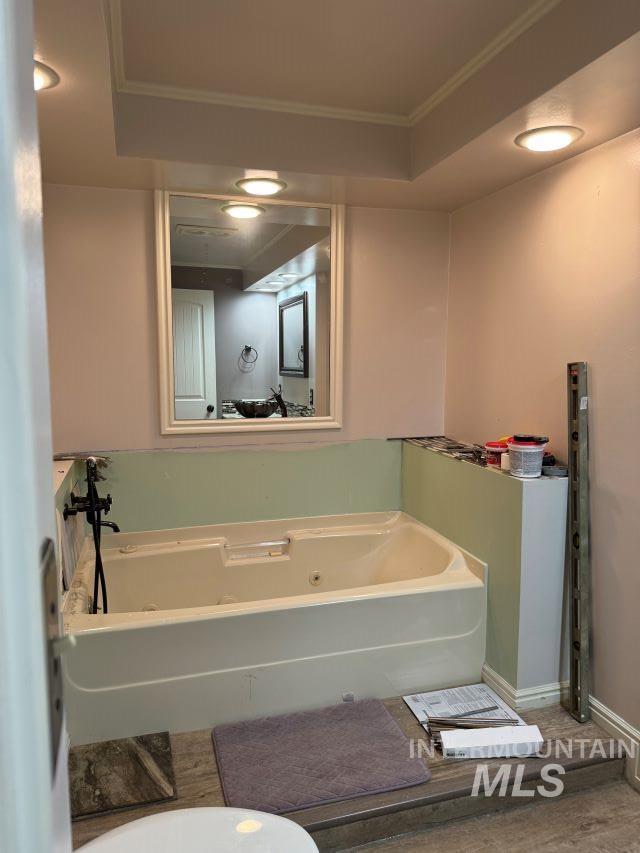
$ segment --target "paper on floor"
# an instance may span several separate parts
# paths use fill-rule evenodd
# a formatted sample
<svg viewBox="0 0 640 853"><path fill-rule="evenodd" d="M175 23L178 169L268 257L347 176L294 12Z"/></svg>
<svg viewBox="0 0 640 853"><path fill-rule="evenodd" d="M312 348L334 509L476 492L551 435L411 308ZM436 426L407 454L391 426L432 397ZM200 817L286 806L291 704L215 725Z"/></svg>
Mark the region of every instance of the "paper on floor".
<svg viewBox="0 0 640 853"><path fill-rule="evenodd" d="M498 758L521 757L533 755L542 747L543 738L537 725L517 725L485 729L460 729L441 732L443 756L449 758Z"/></svg>
<svg viewBox="0 0 640 853"><path fill-rule="evenodd" d="M448 717L459 715L472 715L473 711L480 712L478 716L497 720L508 719L513 720L514 725L526 725L524 720L499 697L493 690L483 683L408 695L403 697L405 702L421 724L426 725L430 716ZM490 711L483 710L490 707L495 707Z"/></svg>

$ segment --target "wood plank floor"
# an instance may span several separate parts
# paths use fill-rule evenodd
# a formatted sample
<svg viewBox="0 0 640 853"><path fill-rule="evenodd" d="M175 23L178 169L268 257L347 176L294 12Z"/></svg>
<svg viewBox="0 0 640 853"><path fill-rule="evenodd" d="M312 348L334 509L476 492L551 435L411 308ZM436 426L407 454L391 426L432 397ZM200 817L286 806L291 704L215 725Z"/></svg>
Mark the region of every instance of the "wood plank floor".
<svg viewBox="0 0 640 853"><path fill-rule="evenodd" d="M433 824L514 805L513 798L469 797L477 762L445 760L437 754L428 761L432 774L429 782L399 791L368 796L300 811L286 815L310 830L321 850L343 850L379 839L423 829ZM178 794L177 800L79 820L73 823L74 847L79 846L111 829L143 816L171 809L204 806L223 806L224 802L212 746L211 733L207 730L171 735L176 783ZM569 792L621 778L623 770L623 759L611 760L598 753L592 756L590 744L596 739L609 740L608 736L592 723L579 725L559 706L522 713L526 721L539 726L555 757L555 744L559 741L566 745L571 738L583 740L581 750L575 749L571 755L562 754L557 760L566 770L564 781ZM424 738L424 732L400 698L385 701L402 729L410 738ZM535 786L542 766L550 760L534 758L521 761L525 766L524 780Z"/></svg>
<svg viewBox="0 0 640 853"><path fill-rule="evenodd" d="M583 853L640 853L640 795L623 781L608 784L550 802L541 808L534 805L483 816L454 821L422 832L351 848L352 851L378 853L566 853L578 849Z"/></svg>

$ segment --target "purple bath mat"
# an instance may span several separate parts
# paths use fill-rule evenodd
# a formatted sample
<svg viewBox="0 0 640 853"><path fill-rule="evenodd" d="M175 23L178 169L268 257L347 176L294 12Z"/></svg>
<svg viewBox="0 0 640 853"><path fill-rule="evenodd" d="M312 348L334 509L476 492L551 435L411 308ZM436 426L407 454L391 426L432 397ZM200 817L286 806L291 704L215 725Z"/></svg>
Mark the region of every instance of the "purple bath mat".
<svg viewBox="0 0 640 853"><path fill-rule="evenodd" d="M410 743L382 702L378 700L365 700L321 709L219 726L213 730L213 741L226 805L274 813L281 813L342 800L409 787L427 781L431 775L421 758L410 757Z"/></svg>

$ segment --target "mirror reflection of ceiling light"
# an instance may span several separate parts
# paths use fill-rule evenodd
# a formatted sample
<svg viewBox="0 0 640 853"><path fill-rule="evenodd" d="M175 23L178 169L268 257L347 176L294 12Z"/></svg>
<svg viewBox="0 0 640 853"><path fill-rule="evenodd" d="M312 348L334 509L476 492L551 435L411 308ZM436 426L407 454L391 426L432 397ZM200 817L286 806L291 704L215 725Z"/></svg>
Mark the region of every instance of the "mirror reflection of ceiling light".
<svg viewBox="0 0 640 853"><path fill-rule="evenodd" d="M221 210L234 218L241 219L250 219L255 218L265 212L265 208L259 205L251 203L229 203L222 206Z"/></svg>
<svg viewBox="0 0 640 853"><path fill-rule="evenodd" d="M287 188L287 184L282 180L271 178L254 177L252 178L246 178L239 180L236 184L237 187L252 195L261 196L269 196L277 194Z"/></svg>
<svg viewBox="0 0 640 853"><path fill-rule="evenodd" d="M34 59L34 90L36 92L55 87L60 81L60 76L50 67L39 61Z"/></svg>
<svg viewBox="0 0 640 853"><path fill-rule="evenodd" d="M526 131L516 136L514 142L520 147L537 152L548 152L562 149L568 146L583 136L585 131L580 128L571 126L547 126L549 127L534 128Z"/></svg>
<svg viewBox="0 0 640 853"><path fill-rule="evenodd" d="M297 279L300 277L298 274L288 273L281 273L280 275L279 273L279 278L287 280L292 280Z"/></svg>
<svg viewBox="0 0 640 853"><path fill-rule="evenodd" d="M280 291L284 286L282 282L276 281L270 280L272 281L267 281L261 284L255 284L247 289L256 292L261 292L274 293Z"/></svg>

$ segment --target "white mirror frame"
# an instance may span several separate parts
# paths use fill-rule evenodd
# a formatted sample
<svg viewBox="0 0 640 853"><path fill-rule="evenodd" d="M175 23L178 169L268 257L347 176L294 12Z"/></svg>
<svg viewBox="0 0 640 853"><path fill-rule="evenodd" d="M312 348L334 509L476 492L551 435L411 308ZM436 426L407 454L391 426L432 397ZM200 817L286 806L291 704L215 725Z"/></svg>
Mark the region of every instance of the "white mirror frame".
<svg viewBox="0 0 640 853"><path fill-rule="evenodd" d="M336 205L250 197L252 202L272 205L277 204L328 209L331 214L331 298L329 415L314 417L291 417L280 419L176 420L174 406L173 343L173 321L172 314L169 203L172 196L214 199L221 201L248 201L246 197L159 190L155 192L155 220L156 242L160 412L161 434L208 434L258 432L300 431L341 428L342 424L344 250L344 205Z"/></svg>

